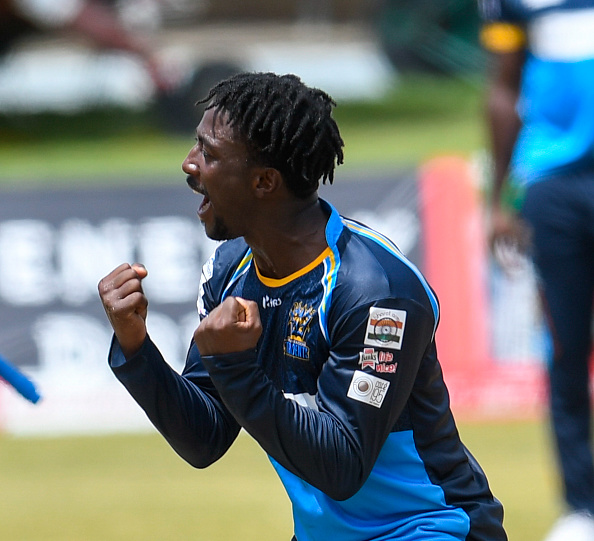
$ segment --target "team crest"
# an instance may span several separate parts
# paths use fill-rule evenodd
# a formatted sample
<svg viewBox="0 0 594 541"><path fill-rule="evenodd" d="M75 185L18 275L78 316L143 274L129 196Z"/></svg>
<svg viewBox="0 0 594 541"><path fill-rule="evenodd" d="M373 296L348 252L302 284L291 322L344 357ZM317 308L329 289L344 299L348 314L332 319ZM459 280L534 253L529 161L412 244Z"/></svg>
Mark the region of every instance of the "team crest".
<svg viewBox="0 0 594 541"><path fill-rule="evenodd" d="M306 343L306 335L308 334L312 319L316 312L314 308L301 302L295 302L289 314L288 329L288 335L284 342L284 350L285 354L303 360L309 360L310 354L309 348Z"/></svg>
<svg viewBox="0 0 594 541"><path fill-rule="evenodd" d="M369 315L364 343L365 345L390 349L400 350L402 346L402 341L404 333L406 317L406 311L400 310L395 310L378 307L371 307Z"/></svg>

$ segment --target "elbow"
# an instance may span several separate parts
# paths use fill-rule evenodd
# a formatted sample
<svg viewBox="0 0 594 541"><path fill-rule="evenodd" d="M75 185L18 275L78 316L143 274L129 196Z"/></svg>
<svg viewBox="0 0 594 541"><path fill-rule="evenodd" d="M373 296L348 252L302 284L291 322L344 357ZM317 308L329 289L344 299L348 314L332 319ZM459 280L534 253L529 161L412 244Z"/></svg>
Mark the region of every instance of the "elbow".
<svg viewBox="0 0 594 541"><path fill-rule="evenodd" d="M343 501L347 500L355 495L358 491L360 487L359 487L354 490L333 490L326 493L330 498L336 501Z"/></svg>
<svg viewBox="0 0 594 541"><path fill-rule="evenodd" d="M193 452L189 453L174 447L173 448L176 453L187 463L194 468L199 469L204 469L210 466L218 460L222 455L217 455L202 453Z"/></svg>
<svg viewBox="0 0 594 541"><path fill-rule="evenodd" d="M362 466L356 469L353 469L349 472L342 468L336 472L338 474L333 478L328 478L323 482L324 486L318 486L319 489L332 499L338 501L345 501L352 497L360 490L367 480L368 476L370 472L365 470Z"/></svg>
<svg viewBox="0 0 594 541"><path fill-rule="evenodd" d="M332 467L328 460L321 462L327 465L319 471L316 477L318 484L317 488L326 494L327 496L336 501L344 501L349 499L355 495L363 486L366 482L372 470L374 461L370 462L359 449L352 446L345 446L344 452L334 455L331 459Z"/></svg>
<svg viewBox="0 0 594 541"><path fill-rule="evenodd" d="M330 487L323 491L327 496L336 501L343 501L347 500L352 497L360 490L364 483L363 482L351 483L345 483L343 482L338 484L334 484L334 486Z"/></svg>
<svg viewBox="0 0 594 541"><path fill-rule="evenodd" d="M198 457L194 456L190 457L184 456L178 453L188 464L194 468L199 469L204 469L208 467L218 460L218 457L214 458L208 457Z"/></svg>
<svg viewBox="0 0 594 541"><path fill-rule="evenodd" d="M224 455L226 449L217 449L209 448L209 446L199 444L189 445L185 442L175 442L168 439L168 442L172 449L187 463L194 468L199 469L205 469L214 463Z"/></svg>

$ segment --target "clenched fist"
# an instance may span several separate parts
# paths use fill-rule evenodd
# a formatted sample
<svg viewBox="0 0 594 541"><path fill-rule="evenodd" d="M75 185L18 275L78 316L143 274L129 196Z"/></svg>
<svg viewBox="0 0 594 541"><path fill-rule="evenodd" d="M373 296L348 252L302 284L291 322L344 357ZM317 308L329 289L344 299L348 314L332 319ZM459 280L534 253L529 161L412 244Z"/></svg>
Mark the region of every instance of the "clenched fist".
<svg viewBox="0 0 594 541"><path fill-rule="evenodd" d="M255 348L262 332L262 328L257 303L238 297L228 297L205 318L201 322L194 334L194 340L201 355L217 355L243 351Z"/></svg>
<svg viewBox="0 0 594 541"><path fill-rule="evenodd" d="M148 274L144 266L137 264L130 265L126 263L119 266L100 281L98 286L99 294L109 321L125 356L130 357L140 349L146 337L146 321L148 301L143 292L141 282Z"/></svg>

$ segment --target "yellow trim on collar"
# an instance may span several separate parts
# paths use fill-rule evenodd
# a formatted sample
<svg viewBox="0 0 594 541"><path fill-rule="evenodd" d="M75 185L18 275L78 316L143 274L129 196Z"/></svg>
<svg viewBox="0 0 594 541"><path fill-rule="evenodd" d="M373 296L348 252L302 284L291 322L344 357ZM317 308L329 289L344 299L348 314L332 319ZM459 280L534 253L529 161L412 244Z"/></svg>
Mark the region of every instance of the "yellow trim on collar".
<svg viewBox="0 0 594 541"><path fill-rule="evenodd" d="M263 276L260 272L254 259L254 265L257 276L263 284L269 287L280 287L304 275L316 267L325 259L332 254L331 248L327 247L316 259L301 269L284 278L276 279Z"/></svg>
<svg viewBox="0 0 594 541"><path fill-rule="evenodd" d="M480 34L480 41L484 48L491 52L498 53L507 53L516 52L526 47L527 39L526 34L523 28L513 24L499 22L488 24L482 27Z"/></svg>

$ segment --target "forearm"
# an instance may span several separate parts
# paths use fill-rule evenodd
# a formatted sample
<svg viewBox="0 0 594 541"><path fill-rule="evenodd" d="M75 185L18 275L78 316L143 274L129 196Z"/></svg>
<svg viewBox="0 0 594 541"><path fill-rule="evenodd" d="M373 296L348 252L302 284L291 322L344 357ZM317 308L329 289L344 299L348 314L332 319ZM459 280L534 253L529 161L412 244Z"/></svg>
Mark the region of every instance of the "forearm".
<svg viewBox="0 0 594 541"><path fill-rule="evenodd" d="M196 370L179 375L166 363L148 336L138 353L126 360L116 339L112 342L109 359L110 365L115 375L145 412L149 419L177 453L193 466L201 468L207 466L222 456L233 442L240 428L218 398L215 390L207 388L210 383L206 374L202 375ZM193 380L204 379L204 388L199 387Z"/></svg>
<svg viewBox="0 0 594 541"><path fill-rule="evenodd" d="M336 417L329 413L301 406L276 389L256 363L254 351L205 357L203 361L225 404L239 423L255 438L266 452L285 468L338 501L350 497L359 489L367 477L372 464L365 466L361 448Z"/></svg>
<svg viewBox="0 0 594 541"><path fill-rule="evenodd" d="M525 50L520 48L509 52L493 54L489 86L486 105L487 119L494 168L493 173L493 181L492 204L497 205L499 204L507 176L513 152L521 126L521 120L517 111L517 107L520 91L522 74L525 57Z"/></svg>
<svg viewBox="0 0 594 541"><path fill-rule="evenodd" d="M521 125L521 122L516 110L517 93L498 85L489 92L487 104L487 116L493 163L492 203L496 204L500 201L504 185L506 180L513 151Z"/></svg>
<svg viewBox="0 0 594 541"><path fill-rule="evenodd" d="M431 340L435 320L424 307L413 301L398 299L386 299L373 304L389 311L406 311L409 331L402 349L384 351L394 369L378 377L362 372L360 363L370 312L369 305L362 305L351 311L340 311L341 317L333 326L332 346L318 376L315 403L312 407L303 406L283 394L267 376L259 364L256 350L202 357L202 361L226 406L236 419L280 465L337 501L355 494L366 481L388 436L398 420L410 396L420 363ZM350 395L355 379L362 376L375 388L377 402L373 405ZM279 359L266 364L275 365L284 361Z"/></svg>

